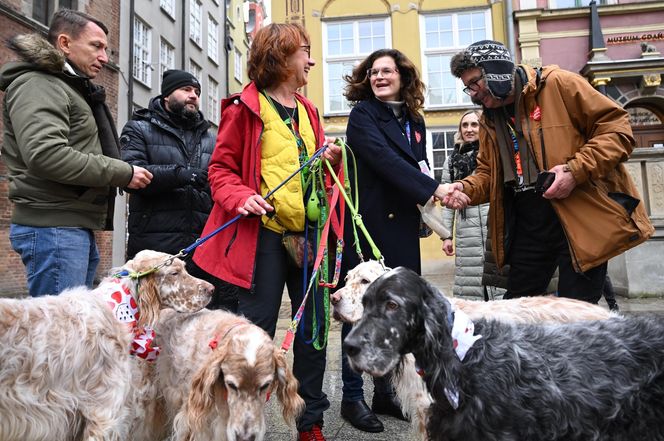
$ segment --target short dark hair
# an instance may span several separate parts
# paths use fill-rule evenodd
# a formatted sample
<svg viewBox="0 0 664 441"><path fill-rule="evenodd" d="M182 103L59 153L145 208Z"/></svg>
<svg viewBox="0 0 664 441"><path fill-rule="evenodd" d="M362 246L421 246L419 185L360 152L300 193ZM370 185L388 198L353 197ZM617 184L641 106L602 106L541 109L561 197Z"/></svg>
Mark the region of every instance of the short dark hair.
<svg viewBox="0 0 664 441"><path fill-rule="evenodd" d="M58 35L64 33L73 38L77 38L81 33L87 24L91 22L97 25L103 30L105 34L108 34L108 29L104 24L104 23L88 14L70 9L61 9L54 13L51 22L47 36L47 40L53 45L55 46Z"/></svg>
<svg viewBox="0 0 664 441"><path fill-rule="evenodd" d="M247 67L248 77L253 81L259 90L267 88L284 81L290 77L294 71L288 64L288 58L300 49L301 45L309 45L310 41L308 33L302 25L295 23L272 23L258 30L250 47Z"/></svg>
<svg viewBox="0 0 664 441"><path fill-rule="evenodd" d="M472 58L470 52L464 49L464 50L454 55L450 61L450 68L451 72L455 77L460 78L462 74L466 71L471 69L480 67Z"/></svg>
<svg viewBox="0 0 664 441"><path fill-rule="evenodd" d="M422 109L425 101L424 95L425 87L423 83L420 79L420 75L416 66L401 51L394 49L380 49L375 51L371 54L354 68L351 75L344 75L344 79L347 83L344 94L347 100L354 104L360 101L366 100L374 97L370 82L367 76L367 70L371 68L376 59L388 56L393 59L401 77L401 86L400 95L412 116L418 118L420 110Z"/></svg>

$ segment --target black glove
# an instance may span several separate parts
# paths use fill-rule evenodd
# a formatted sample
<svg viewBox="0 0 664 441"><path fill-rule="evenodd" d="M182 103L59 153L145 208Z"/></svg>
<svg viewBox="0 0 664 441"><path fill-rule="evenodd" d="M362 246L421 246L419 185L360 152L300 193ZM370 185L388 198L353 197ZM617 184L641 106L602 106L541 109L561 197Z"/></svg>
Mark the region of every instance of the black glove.
<svg viewBox="0 0 664 441"><path fill-rule="evenodd" d="M176 171L177 181L179 185L191 185L200 188L205 188L208 184L208 174L207 170L195 168L190 168L178 167Z"/></svg>

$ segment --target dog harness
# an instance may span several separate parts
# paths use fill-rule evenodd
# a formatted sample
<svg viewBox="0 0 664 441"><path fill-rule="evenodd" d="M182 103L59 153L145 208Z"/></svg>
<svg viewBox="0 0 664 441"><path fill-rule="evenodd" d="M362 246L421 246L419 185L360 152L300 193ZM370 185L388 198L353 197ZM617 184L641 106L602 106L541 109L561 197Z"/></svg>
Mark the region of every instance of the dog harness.
<svg viewBox="0 0 664 441"><path fill-rule="evenodd" d="M133 332L133 339L129 353L149 361L155 361L160 351L159 347L153 345L156 335L153 329L147 326L143 327L136 326L141 315L136 302L129 287L118 277L106 281L93 291L104 300L118 321L125 324Z"/></svg>

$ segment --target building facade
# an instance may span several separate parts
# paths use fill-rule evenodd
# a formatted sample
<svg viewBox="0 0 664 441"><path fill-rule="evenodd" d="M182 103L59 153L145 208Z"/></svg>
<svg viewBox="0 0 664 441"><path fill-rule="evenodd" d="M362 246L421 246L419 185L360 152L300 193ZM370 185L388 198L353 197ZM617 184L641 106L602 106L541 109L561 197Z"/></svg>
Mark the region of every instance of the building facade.
<svg viewBox="0 0 664 441"><path fill-rule="evenodd" d="M174 69L186 70L196 76L202 87L200 109L212 125L211 130L215 130L219 123L221 99L226 96L228 89L228 73L226 43L226 3L222 0L135 0L131 2L123 2L121 13L120 64L123 75L120 87L118 125L119 131L131 117L134 110L147 107L151 98L160 95L162 74L165 70ZM118 265L125 261L126 229L126 196L117 199L115 217L115 231L113 239L113 262Z"/></svg>
<svg viewBox="0 0 664 441"><path fill-rule="evenodd" d="M94 2L87 0L0 0L0 40L4 41L18 34L29 33L40 33L46 35L50 18L57 9L68 8L82 11L101 19L108 28L108 47L109 62L96 79L95 83L104 86L106 90L107 102L114 116L118 118L118 107L119 81L121 74L119 63L120 43L120 2ZM8 198L8 185L7 172L4 163L0 163L0 296L27 294L27 287L25 279L25 270L18 254L13 251L9 242L9 227L11 216L12 205ZM112 265L112 232L97 232L97 239L101 260L97 274L105 274ZM0 47L0 65L14 59L14 54L3 43ZM0 130L3 125L0 120ZM2 150L0 145L0 156Z"/></svg>
<svg viewBox="0 0 664 441"><path fill-rule="evenodd" d="M312 56L318 64L309 73L309 83L303 92L319 107L328 136L344 136L350 108L343 95L344 87L343 75L349 73L355 65L375 50L388 47L400 50L417 66L427 87L424 115L426 121L428 158L436 178L441 179L443 165L454 144L453 139L461 115L473 106L468 96L462 92L463 84L450 73L449 61L454 54L474 41L485 39L506 40L506 12L503 2L492 2L473 0L430 0L408 1L367 0L360 2L349 0L294 0L272 3L272 22L297 22L303 24L310 35ZM440 240L434 235L422 241L423 259L444 259Z"/></svg>
<svg viewBox="0 0 664 441"><path fill-rule="evenodd" d="M555 64L584 76L592 85L626 109L630 114L636 147L626 165L641 192L642 200L656 229L654 237L645 243L611 260L608 266L614 286L619 293L632 297L664 295L664 264L660 256L664 250L664 86L662 82L664 65L664 1L604 0L522 0L513 2L516 52L521 62L535 66Z"/></svg>

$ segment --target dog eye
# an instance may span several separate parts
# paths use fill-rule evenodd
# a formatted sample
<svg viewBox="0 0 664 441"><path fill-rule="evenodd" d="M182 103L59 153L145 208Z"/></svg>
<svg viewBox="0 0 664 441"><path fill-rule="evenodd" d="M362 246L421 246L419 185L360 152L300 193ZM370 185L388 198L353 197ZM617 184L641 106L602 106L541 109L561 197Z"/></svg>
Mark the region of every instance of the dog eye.
<svg viewBox="0 0 664 441"><path fill-rule="evenodd" d="M266 391L269 387L271 383L272 382L268 382L266 383L260 387L260 392L262 393Z"/></svg>
<svg viewBox="0 0 664 441"><path fill-rule="evenodd" d="M227 388L228 388L236 392L238 391L238 386L230 382L227 382L226 384Z"/></svg>
<svg viewBox="0 0 664 441"><path fill-rule="evenodd" d="M386 307L387 309L392 311L398 309L399 307L398 303L397 303L394 301L391 300L386 302Z"/></svg>
<svg viewBox="0 0 664 441"><path fill-rule="evenodd" d="M365 278L364 277L361 281L361 284L370 284L371 282L371 281Z"/></svg>

